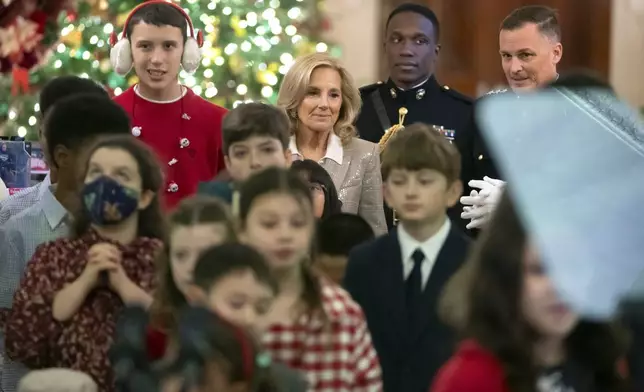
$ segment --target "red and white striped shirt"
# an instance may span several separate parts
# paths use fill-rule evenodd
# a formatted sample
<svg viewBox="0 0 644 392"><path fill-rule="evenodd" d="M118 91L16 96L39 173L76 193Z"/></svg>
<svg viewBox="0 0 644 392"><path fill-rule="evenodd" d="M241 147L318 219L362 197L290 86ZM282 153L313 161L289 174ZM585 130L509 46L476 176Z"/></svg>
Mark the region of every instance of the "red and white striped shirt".
<svg viewBox="0 0 644 392"><path fill-rule="evenodd" d="M304 314L298 321L277 323L270 325L263 338L263 343L275 361L281 362L292 368L300 371L305 375L309 385L309 391L322 392L382 392L381 369L362 310L344 289L322 279L322 301L327 320L323 319L320 315L311 317Z"/></svg>

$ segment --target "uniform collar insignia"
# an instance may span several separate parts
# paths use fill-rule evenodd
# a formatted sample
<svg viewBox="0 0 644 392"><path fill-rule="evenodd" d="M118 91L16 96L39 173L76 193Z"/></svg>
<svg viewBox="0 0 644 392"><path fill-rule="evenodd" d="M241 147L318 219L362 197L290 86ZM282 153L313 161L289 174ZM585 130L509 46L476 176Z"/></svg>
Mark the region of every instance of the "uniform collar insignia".
<svg viewBox="0 0 644 392"><path fill-rule="evenodd" d="M503 93L507 92L509 90L506 88L502 88L504 89L499 89L493 90L487 93L486 95L492 95L496 94Z"/></svg>

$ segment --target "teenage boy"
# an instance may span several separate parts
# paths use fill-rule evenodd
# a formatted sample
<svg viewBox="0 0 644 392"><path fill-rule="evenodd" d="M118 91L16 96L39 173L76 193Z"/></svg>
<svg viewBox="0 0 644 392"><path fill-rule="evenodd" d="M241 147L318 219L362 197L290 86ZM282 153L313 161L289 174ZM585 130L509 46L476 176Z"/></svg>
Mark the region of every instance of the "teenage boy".
<svg viewBox="0 0 644 392"><path fill-rule="evenodd" d="M188 16L179 5L167 1L151 0L134 8L124 26L123 37L119 40L112 36L113 47L110 56L114 68L117 73L124 75L133 67L139 82L114 99L127 111L132 120L132 134L152 147L160 158L166 173L166 183L162 199L166 207L172 208L182 199L196 192L199 183L210 179L223 169L223 152L221 146L221 121L227 110L203 99L186 86L178 83L180 68L189 73L194 72L200 63L200 45L203 41L202 33L196 34Z"/></svg>
<svg viewBox="0 0 644 392"><path fill-rule="evenodd" d="M45 154L45 159L50 171L43 181L31 187L25 189L1 202L0 203L0 225L4 224L13 216L40 201L50 185L55 184L57 180L56 168L52 165L47 152L46 140L43 136L43 130L42 123L50 108L57 102L64 98L77 94L93 94L107 98L109 97L107 91L101 86L92 80L82 78L75 76L62 76L54 79L45 85L40 94L39 99L39 103L41 116L40 121L41 125L38 130L40 144Z"/></svg>
<svg viewBox="0 0 644 392"><path fill-rule="evenodd" d="M462 192L460 177L460 156L456 148L437 132L425 124L413 124L392 138L382 156L382 172L385 201L396 210L400 220L395 230L366 244L359 245L350 253L343 284L364 311L383 370L384 392L427 392L435 373L451 355L455 337L451 329L438 319L437 304L443 286L464 262L469 244L468 238L453 225L447 216L447 209L456 204Z"/></svg>
<svg viewBox="0 0 644 392"><path fill-rule="evenodd" d="M75 211L80 201L79 194L79 170L83 170L80 158L89 145L101 136L130 134L130 122L127 114L123 109L108 98L95 95L74 95L60 101L47 113L43 131L50 163L57 172L57 182L49 187L38 202L12 218L0 228L0 331L3 326L4 315L11 307L14 293L19 284L27 264L40 244L70 235L71 211ZM26 367L14 362L5 362L2 377L2 392L14 392L20 379L27 371Z"/></svg>
<svg viewBox="0 0 644 392"><path fill-rule="evenodd" d="M290 122L283 110L271 105L253 102L239 105L225 116L222 126L223 136L224 159L229 179L209 181L200 185L199 192L205 194L218 197L232 204L235 185L244 181L254 173L269 166L287 167L291 161L291 154L288 148Z"/></svg>

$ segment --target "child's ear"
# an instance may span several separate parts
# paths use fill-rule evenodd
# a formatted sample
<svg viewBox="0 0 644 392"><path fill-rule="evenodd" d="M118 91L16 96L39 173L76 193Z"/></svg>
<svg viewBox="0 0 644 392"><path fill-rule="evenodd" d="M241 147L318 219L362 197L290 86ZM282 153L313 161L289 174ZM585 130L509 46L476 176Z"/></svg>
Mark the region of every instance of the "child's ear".
<svg viewBox="0 0 644 392"><path fill-rule="evenodd" d="M459 200L463 193L463 185L460 179L452 182L449 186L447 190L446 195L447 207L453 207Z"/></svg>
<svg viewBox="0 0 644 392"><path fill-rule="evenodd" d="M153 201L156 194L153 191L149 190L145 190L141 195L139 202L139 207L138 205L139 210L143 210L147 208L152 202Z"/></svg>
<svg viewBox="0 0 644 392"><path fill-rule="evenodd" d="M226 154L225 156L224 154L224 159L225 167L227 171L230 171L230 165L231 165L229 156Z"/></svg>
<svg viewBox="0 0 644 392"><path fill-rule="evenodd" d="M185 293L186 299L189 304L193 306L198 305L207 305L207 296L205 292L200 288L194 285L189 285Z"/></svg>

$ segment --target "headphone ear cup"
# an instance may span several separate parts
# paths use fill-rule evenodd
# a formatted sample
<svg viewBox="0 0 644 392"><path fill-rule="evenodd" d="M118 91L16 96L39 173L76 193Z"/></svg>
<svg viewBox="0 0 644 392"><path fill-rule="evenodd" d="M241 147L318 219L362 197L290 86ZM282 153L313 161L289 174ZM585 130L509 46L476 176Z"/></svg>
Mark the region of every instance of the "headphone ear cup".
<svg viewBox="0 0 644 392"><path fill-rule="evenodd" d="M130 43L127 38L123 38L114 44L110 51L110 61L113 68L116 73L124 77L131 69L133 64Z"/></svg>
<svg viewBox="0 0 644 392"><path fill-rule="evenodd" d="M193 37L188 37L184 45L184 49L182 59L182 67L186 72L191 74L195 72L199 66L202 56L201 49L197 41Z"/></svg>

